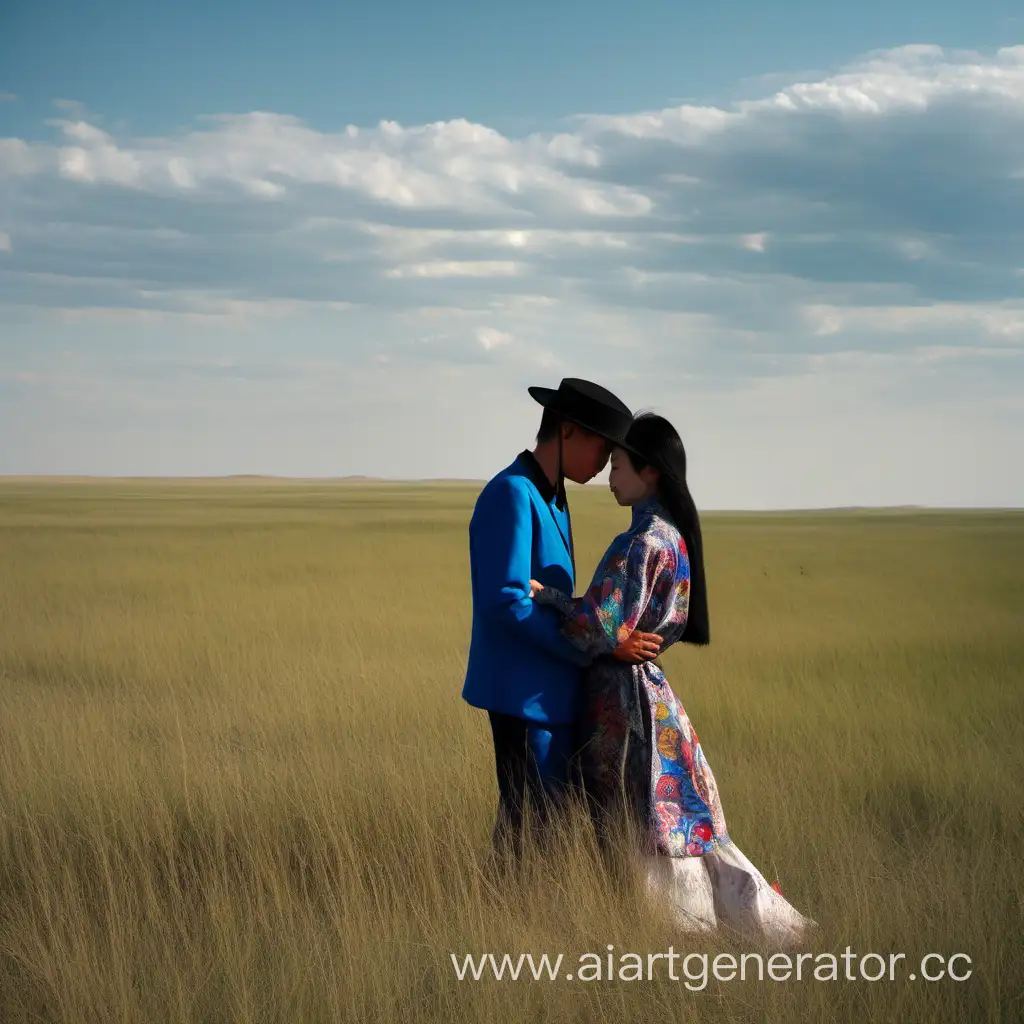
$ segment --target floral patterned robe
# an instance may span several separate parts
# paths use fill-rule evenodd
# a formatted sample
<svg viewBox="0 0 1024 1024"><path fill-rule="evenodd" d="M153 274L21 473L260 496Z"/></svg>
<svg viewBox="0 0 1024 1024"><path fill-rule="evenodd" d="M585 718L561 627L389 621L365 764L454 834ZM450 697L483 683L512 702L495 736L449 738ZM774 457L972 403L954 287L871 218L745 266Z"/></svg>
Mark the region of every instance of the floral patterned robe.
<svg viewBox="0 0 1024 1024"><path fill-rule="evenodd" d="M673 857L698 857L729 841L716 782L688 716L656 661L632 666L609 656L621 639L636 629L663 636L662 652L681 637L688 616L690 571L685 542L656 497L634 507L631 527L612 541L583 597L575 598L548 587L537 593L535 600L555 607L565 616L562 632L583 651L597 657L584 672L579 771L599 824L624 811L641 828L645 852Z"/></svg>

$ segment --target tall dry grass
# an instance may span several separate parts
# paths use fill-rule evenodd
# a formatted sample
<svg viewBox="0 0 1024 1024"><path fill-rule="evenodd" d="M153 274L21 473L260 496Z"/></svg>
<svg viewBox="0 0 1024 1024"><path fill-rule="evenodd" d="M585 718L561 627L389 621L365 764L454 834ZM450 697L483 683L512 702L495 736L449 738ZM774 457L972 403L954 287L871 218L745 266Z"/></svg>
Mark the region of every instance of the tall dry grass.
<svg viewBox="0 0 1024 1024"><path fill-rule="evenodd" d="M742 849L824 928L815 950L905 953L911 968L925 952L968 953L974 968L969 982L716 981L697 992L659 972L657 981L456 981L448 954L476 952L633 952L753 950L743 941L680 935L649 910L629 880L608 874L582 829L569 829L548 857L531 856L518 881L497 879L485 863L496 792L486 716L459 701L470 619L465 529L475 492L459 487L112 484L46 485L21 481L0 487L0 1020L81 1022L364 1021L701 1021L1009 1021L1022 1019L1022 671L1024 667L1024 515L1014 514L717 515L704 520L714 639L707 651L671 649L664 661L716 772L731 833ZM581 578L625 519L603 490L572 492Z"/></svg>

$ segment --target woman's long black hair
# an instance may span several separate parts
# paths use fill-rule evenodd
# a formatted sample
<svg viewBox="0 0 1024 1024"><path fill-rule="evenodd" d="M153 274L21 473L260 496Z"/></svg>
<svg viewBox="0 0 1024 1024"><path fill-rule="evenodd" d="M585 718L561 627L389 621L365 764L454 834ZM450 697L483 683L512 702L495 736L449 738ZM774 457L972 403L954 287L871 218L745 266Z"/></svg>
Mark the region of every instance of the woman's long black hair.
<svg viewBox="0 0 1024 1024"><path fill-rule="evenodd" d="M648 464L659 471L658 497L685 541L690 565L690 588L688 617L681 641L704 646L710 642L709 616L701 530L699 516L686 480L687 460L685 448L679 435L668 419L646 411L635 418L627 435L627 455L637 473Z"/></svg>

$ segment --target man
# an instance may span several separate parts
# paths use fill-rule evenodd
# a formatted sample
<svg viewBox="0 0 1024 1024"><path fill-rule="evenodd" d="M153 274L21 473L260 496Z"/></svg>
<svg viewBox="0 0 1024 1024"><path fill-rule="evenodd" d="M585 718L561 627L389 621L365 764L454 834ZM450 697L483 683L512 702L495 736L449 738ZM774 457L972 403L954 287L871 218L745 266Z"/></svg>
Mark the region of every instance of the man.
<svg viewBox="0 0 1024 1024"><path fill-rule="evenodd" d="M527 792L540 830L548 821L549 804L559 802L568 787L582 668L589 660L562 636L555 611L531 601L530 578L571 594L575 592L575 567L572 532L563 478L584 484L606 467L613 444L624 440L633 415L612 392L583 379L565 378L558 389L531 387L528 393L545 408L535 449L522 451L515 461L490 480L478 497L469 528L473 611L471 645L462 696L469 704L488 711L493 736L500 802L493 840L500 853L507 845L515 855L521 850L524 805ZM651 660L659 653L661 637L636 631L617 648L613 657L633 663Z"/></svg>

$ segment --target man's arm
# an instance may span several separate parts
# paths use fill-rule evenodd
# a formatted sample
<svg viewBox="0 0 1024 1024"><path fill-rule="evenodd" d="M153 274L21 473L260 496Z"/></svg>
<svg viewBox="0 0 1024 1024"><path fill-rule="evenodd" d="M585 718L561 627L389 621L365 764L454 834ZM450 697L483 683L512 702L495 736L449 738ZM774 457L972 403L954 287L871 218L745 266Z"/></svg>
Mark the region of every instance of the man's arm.
<svg viewBox="0 0 1024 1024"><path fill-rule="evenodd" d="M513 631L525 642L541 648L554 657L581 666L589 664L592 659L561 634L559 618L552 609L544 608L530 599L531 557L533 536L531 505L527 493L506 477L492 484L480 497L470 532L471 558L477 582L477 603L483 613Z"/></svg>

